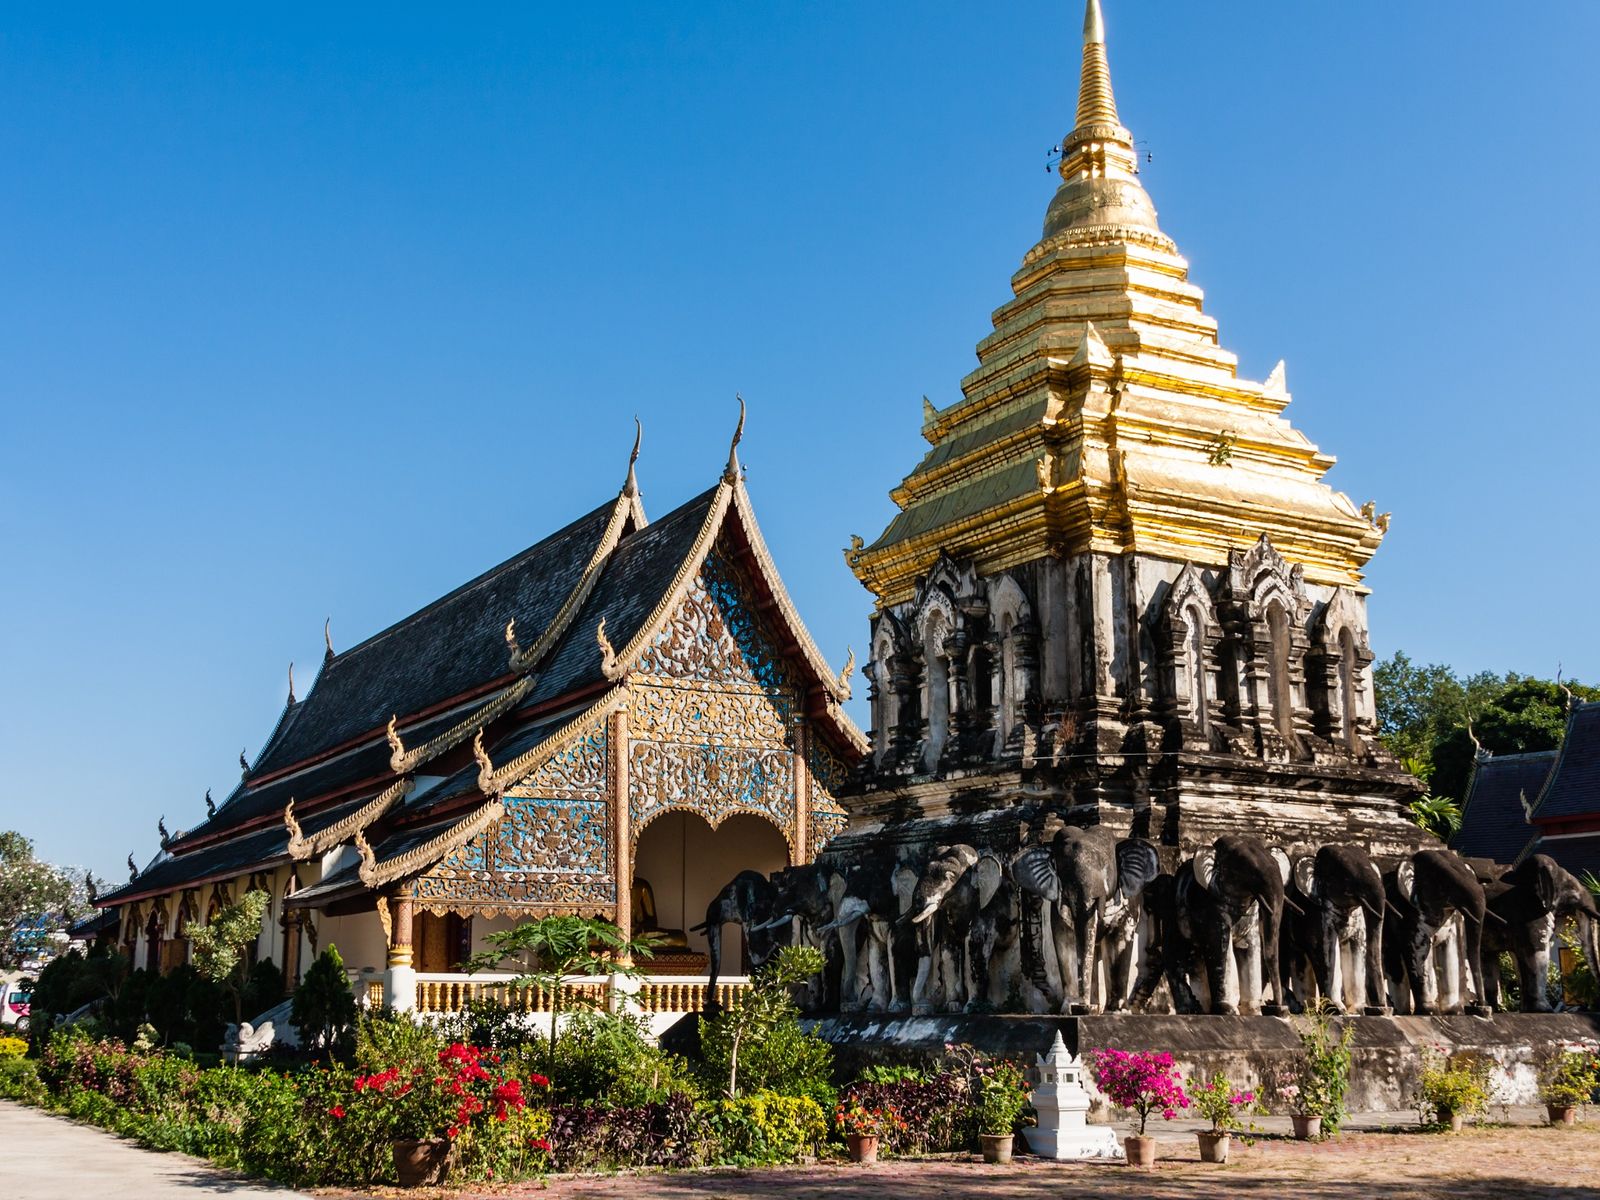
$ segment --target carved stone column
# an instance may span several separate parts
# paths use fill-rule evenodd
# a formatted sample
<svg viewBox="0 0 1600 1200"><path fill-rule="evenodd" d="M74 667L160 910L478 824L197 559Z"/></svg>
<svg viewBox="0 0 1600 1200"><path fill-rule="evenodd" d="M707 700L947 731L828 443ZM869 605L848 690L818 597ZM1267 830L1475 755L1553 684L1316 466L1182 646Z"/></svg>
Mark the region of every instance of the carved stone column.
<svg viewBox="0 0 1600 1200"><path fill-rule="evenodd" d="M625 942L631 939L633 865L631 839L631 816L629 804L628 724L626 710L620 709L610 715L609 741L611 757L614 871L616 882L615 922ZM632 965L631 956L623 952L619 960L625 965Z"/></svg>

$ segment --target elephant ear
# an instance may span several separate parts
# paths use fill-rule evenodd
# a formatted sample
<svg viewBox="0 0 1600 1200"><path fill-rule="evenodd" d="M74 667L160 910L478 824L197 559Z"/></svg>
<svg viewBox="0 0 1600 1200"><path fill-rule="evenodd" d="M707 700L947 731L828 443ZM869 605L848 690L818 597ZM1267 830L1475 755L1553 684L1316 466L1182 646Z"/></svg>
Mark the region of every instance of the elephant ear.
<svg viewBox="0 0 1600 1200"><path fill-rule="evenodd" d="M1560 874L1566 873L1552 862L1548 864L1538 863L1534 872L1535 889L1541 905L1547 911L1554 911L1560 903L1561 883ZM1574 878L1572 882L1581 889L1581 884Z"/></svg>
<svg viewBox="0 0 1600 1200"><path fill-rule="evenodd" d="M987 907L999 889L1003 879L1003 867L999 859L991 854L983 854L970 869L973 874L976 886L977 902L980 909Z"/></svg>
<svg viewBox="0 0 1600 1200"><path fill-rule="evenodd" d="M1316 896L1315 859L1310 855L1304 855L1294 862L1292 874L1295 886L1301 894L1309 898Z"/></svg>
<svg viewBox="0 0 1600 1200"><path fill-rule="evenodd" d="M1415 865L1412 859L1408 858L1399 863L1396 869L1396 880L1400 894L1409 902L1415 902L1416 881L1415 874Z"/></svg>
<svg viewBox="0 0 1600 1200"><path fill-rule="evenodd" d="M1022 851L1013 861L1013 874L1018 884L1024 891L1037 895L1050 902L1058 902L1060 895L1060 883L1050 849L1044 846L1035 846Z"/></svg>
<svg viewBox="0 0 1600 1200"><path fill-rule="evenodd" d="M910 912L919 878L919 873L902 863L895 868L891 878L891 886L898 903L898 913L901 917Z"/></svg>
<svg viewBox="0 0 1600 1200"><path fill-rule="evenodd" d="M1279 847L1270 847L1269 853L1277 864L1282 883L1287 886L1291 876L1291 864L1287 853Z"/></svg>
<svg viewBox="0 0 1600 1200"><path fill-rule="evenodd" d="M1148 883L1160 874L1160 864L1158 852L1150 842L1139 838L1129 838L1119 842L1116 847L1117 869L1117 887L1125 899L1131 900L1139 895Z"/></svg>
<svg viewBox="0 0 1600 1200"><path fill-rule="evenodd" d="M1211 847L1203 847L1196 852L1192 862L1194 876L1197 883L1208 891L1215 891L1215 850Z"/></svg>

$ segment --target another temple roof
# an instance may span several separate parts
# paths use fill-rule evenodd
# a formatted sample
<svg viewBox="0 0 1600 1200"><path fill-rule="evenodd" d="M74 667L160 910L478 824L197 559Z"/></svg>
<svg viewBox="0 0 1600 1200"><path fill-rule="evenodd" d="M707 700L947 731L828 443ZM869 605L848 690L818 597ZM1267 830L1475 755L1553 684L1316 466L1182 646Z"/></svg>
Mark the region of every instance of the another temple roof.
<svg viewBox="0 0 1600 1200"><path fill-rule="evenodd" d="M1545 826L1552 822L1589 818L1600 819L1600 702L1575 704L1569 714L1566 731L1553 768L1535 806L1532 818L1535 824Z"/></svg>
<svg viewBox="0 0 1600 1200"><path fill-rule="evenodd" d="M1481 755L1474 764L1463 806L1462 826L1450 841L1451 847L1464 856L1484 858L1508 865L1515 864L1538 835L1527 816L1551 772L1557 754L1555 750L1500 756Z"/></svg>

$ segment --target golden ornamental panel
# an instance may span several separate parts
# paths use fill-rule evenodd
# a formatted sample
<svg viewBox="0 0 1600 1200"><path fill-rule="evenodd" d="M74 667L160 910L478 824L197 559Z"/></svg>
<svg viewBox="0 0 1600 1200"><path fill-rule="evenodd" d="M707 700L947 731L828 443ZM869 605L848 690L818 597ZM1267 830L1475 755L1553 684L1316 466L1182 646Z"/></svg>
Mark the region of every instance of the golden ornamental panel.
<svg viewBox="0 0 1600 1200"><path fill-rule="evenodd" d="M786 712L792 709L792 701L779 706L768 692L735 690L703 684L698 686L639 684L630 690L630 731L638 740L684 742L713 742L778 748L791 744Z"/></svg>
<svg viewBox="0 0 1600 1200"><path fill-rule="evenodd" d="M603 719L594 730L578 738L508 790L506 800L516 797L548 799L603 799L609 792L608 772L609 768L608 737Z"/></svg>
<svg viewBox="0 0 1600 1200"><path fill-rule="evenodd" d="M790 750L700 744L636 742L630 745L628 774L630 815L636 833L654 816L671 809L686 809L702 815L713 827L735 813L753 813L771 818L792 842L795 822L794 757Z"/></svg>

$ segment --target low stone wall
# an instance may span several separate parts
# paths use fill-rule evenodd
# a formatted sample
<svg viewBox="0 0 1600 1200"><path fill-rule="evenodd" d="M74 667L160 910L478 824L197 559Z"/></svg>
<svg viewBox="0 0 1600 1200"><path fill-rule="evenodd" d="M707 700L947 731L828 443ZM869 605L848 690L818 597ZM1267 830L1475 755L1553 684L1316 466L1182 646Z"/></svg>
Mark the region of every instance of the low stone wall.
<svg viewBox="0 0 1600 1200"><path fill-rule="evenodd" d="M990 1054L1032 1061L1047 1049L1058 1029L1075 1054L1099 1048L1171 1052L1185 1076L1222 1072L1239 1085L1254 1087L1292 1064L1301 1047L1292 1018L1115 1014L1075 1017L984 1015L897 1017L854 1014L808 1020L804 1023L833 1045L841 1067L848 1073L872 1063L919 1063L938 1057L946 1043L969 1043ZM1346 1105L1354 1111L1389 1111L1412 1108L1424 1047L1481 1053L1495 1062L1496 1101L1514 1104L1536 1104L1535 1064L1555 1042L1600 1037L1600 1013L1533 1014L1505 1013L1491 1017L1350 1017L1342 1020L1354 1026L1352 1079Z"/></svg>

